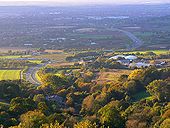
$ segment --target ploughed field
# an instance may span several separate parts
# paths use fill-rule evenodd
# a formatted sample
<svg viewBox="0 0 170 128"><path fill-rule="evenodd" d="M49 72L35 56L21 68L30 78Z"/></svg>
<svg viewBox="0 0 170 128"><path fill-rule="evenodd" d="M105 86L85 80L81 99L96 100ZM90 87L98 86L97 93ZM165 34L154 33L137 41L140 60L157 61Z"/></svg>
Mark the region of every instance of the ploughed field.
<svg viewBox="0 0 170 128"><path fill-rule="evenodd" d="M0 80L19 80L20 78L21 70L0 70Z"/></svg>

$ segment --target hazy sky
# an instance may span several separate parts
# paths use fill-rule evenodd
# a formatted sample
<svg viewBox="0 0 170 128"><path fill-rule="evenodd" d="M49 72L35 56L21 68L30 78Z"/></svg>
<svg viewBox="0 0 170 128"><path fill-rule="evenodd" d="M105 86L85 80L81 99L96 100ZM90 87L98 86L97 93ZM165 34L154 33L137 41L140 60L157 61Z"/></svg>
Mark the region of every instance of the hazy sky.
<svg viewBox="0 0 170 128"><path fill-rule="evenodd" d="M1 4L2 2L15 3L25 3L23 2L29 3L33 3L37 2L41 3L42 1L42 3L46 2L44 3L48 2L46 3L53 2L57 3L70 4L68 3L77 4L90 4L95 3L93 4L98 3L98 4L105 3L120 4L133 4L148 3L170 3L170 0L0 0ZM19 2L16 2L17 1Z"/></svg>

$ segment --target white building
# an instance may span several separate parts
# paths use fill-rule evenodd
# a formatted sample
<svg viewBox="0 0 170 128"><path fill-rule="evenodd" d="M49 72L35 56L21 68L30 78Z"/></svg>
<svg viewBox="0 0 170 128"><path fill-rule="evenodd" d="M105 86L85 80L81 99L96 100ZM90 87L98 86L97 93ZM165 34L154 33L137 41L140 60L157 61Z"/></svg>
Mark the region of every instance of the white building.
<svg viewBox="0 0 170 128"><path fill-rule="evenodd" d="M130 60L136 60L137 58L137 57L133 55L128 55L130 56L125 56L125 59Z"/></svg>
<svg viewBox="0 0 170 128"><path fill-rule="evenodd" d="M128 56L124 55L118 55L108 58L111 59L117 60L119 58L124 58L126 60L136 60L138 58L136 56L132 55L126 55Z"/></svg>
<svg viewBox="0 0 170 128"><path fill-rule="evenodd" d="M125 58L125 56L123 55L118 55L108 58L111 59L117 60L119 58Z"/></svg>
<svg viewBox="0 0 170 128"><path fill-rule="evenodd" d="M152 64L150 64L143 62L138 62L136 63L131 63L129 64L129 68L144 68L152 66Z"/></svg>

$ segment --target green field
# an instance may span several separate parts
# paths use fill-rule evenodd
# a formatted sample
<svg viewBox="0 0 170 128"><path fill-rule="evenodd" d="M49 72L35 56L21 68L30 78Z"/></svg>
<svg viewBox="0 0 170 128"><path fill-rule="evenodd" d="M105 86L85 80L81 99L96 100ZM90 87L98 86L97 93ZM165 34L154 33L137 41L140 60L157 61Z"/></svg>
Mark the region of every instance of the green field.
<svg viewBox="0 0 170 128"><path fill-rule="evenodd" d="M147 52L153 52L158 55L162 54L166 54L170 52L169 50L149 50L145 51L140 51L126 52L122 52L125 54L136 54L138 52L142 54L145 54Z"/></svg>
<svg viewBox="0 0 170 128"><path fill-rule="evenodd" d="M0 70L0 80L19 80L20 78L20 76L21 70Z"/></svg>
<svg viewBox="0 0 170 128"><path fill-rule="evenodd" d="M37 64L41 64L42 62L42 60L29 60L29 62Z"/></svg>
<svg viewBox="0 0 170 128"><path fill-rule="evenodd" d="M9 56L0 56L0 59L11 59L24 58L30 57L30 55L26 55L22 56L18 55L9 55L11 56L7 55Z"/></svg>
<svg viewBox="0 0 170 128"><path fill-rule="evenodd" d="M50 54L35 56L31 56L34 58L38 59L39 60L44 59L44 58L53 60L62 62L66 60L64 59L69 56L72 56L72 54L64 53L60 54Z"/></svg>

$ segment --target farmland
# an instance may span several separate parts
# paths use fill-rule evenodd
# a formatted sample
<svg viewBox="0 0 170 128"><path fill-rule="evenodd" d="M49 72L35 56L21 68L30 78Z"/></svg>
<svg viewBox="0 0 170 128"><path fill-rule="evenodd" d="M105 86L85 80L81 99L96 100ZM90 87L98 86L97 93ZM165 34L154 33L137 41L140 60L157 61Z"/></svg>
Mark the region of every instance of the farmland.
<svg viewBox="0 0 170 128"><path fill-rule="evenodd" d="M117 82L119 78L121 75L126 75L124 74L129 75L132 70L123 70L113 69L111 70L102 72L102 71L97 74L98 76L97 80L96 80L98 84L100 84L112 82Z"/></svg>
<svg viewBox="0 0 170 128"><path fill-rule="evenodd" d="M158 55L162 54L166 54L170 52L169 50L146 50L144 51L134 51L130 52L132 51L128 52L121 52L124 54L136 54L137 53L144 54L148 52L152 52ZM115 52L118 53L120 52Z"/></svg>
<svg viewBox="0 0 170 128"><path fill-rule="evenodd" d="M42 62L42 60L29 60L29 62L37 64L41 64Z"/></svg>
<svg viewBox="0 0 170 128"><path fill-rule="evenodd" d="M20 76L21 70L0 70L0 80L19 80L20 78Z"/></svg>
<svg viewBox="0 0 170 128"><path fill-rule="evenodd" d="M0 56L0 59L14 59L23 58L30 57L30 55L22 55L24 56L18 55L9 55L5 56Z"/></svg>
<svg viewBox="0 0 170 128"><path fill-rule="evenodd" d="M57 63L49 64L49 66L54 67L61 67L72 66L76 63L72 62L59 62L61 63Z"/></svg>
<svg viewBox="0 0 170 128"><path fill-rule="evenodd" d="M64 53L60 54L49 54L36 56L32 56L36 59L45 59L45 58L56 61L65 61L65 58L68 56L70 56L70 54Z"/></svg>

